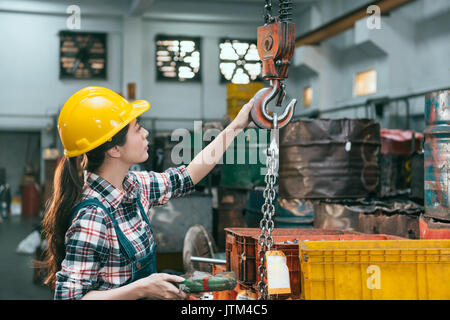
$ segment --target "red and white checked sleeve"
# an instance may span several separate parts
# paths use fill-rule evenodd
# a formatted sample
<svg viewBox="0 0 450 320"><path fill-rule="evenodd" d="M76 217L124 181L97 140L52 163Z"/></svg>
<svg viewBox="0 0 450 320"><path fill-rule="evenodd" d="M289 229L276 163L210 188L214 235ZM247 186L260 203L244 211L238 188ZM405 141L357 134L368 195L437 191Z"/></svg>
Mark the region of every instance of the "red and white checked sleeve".
<svg viewBox="0 0 450 320"><path fill-rule="evenodd" d="M138 172L134 172L141 183L143 187L143 191L146 199L149 199L150 206L156 206L166 204L171 198L183 196L193 191L195 186L185 166L182 166L174 168L170 168L161 173L157 173L152 171L148 172L144 171Z"/></svg>

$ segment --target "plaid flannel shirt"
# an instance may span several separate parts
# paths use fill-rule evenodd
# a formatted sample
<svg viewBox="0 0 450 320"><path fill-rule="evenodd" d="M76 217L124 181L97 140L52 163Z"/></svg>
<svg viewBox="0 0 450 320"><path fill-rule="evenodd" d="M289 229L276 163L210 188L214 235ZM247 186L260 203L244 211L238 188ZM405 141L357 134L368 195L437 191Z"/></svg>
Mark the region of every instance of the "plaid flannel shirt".
<svg viewBox="0 0 450 320"><path fill-rule="evenodd" d="M55 299L79 299L91 290L106 290L118 287L126 283L131 276L131 263L121 252L114 228L108 216L101 208L92 205L82 209L76 214L65 236L66 254L61 270L56 274ZM123 183L125 192L121 191L99 176L93 173L88 173L81 200L94 197L100 200L113 214L123 232L133 244L137 252L136 259L145 256L154 246L155 242L148 226L142 218L136 201L138 196L147 214L151 207L166 204L170 198L182 196L194 190L194 184L185 166L176 168L169 168L164 173L146 172L128 172Z"/></svg>

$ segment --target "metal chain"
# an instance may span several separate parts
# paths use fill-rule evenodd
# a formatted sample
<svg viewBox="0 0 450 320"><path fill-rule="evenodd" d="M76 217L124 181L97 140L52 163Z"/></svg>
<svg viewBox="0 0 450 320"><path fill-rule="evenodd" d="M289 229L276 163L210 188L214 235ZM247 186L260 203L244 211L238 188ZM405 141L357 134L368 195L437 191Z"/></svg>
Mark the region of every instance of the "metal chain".
<svg viewBox="0 0 450 320"><path fill-rule="evenodd" d="M272 15L272 5L271 0L265 0L266 3L264 7L264 19L266 23L271 23L273 20L274 19Z"/></svg>
<svg viewBox="0 0 450 320"><path fill-rule="evenodd" d="M293 12L292 4L292 0L279 0L279 16L280 22L288 22L292 21L292 10Z"/></svg>
<svg viewBox="0 0 450 320"><path fill-rule="evenodd" d="M260 264L258 270L260 276L260 280L257 285L260 294L259 299L268 299L267 286L265 281L267 278L267 274L265 266L265 255L266 251L270 251L273 244L272 232L274 228L274 224L273 217L275 213L275 206L273 205L276 195L275 185L278 168L278 133L277 114L274 112L274 128L271 132L271 140L269 148L267 150L267 172L265 176L266 187L263 194L265 201L262 207L263 218L260 222L261 233L258 239L260 247L258 254Z"/></svg>
<svg viewBox="0 0 450 320"><path fill-rule="evenodd" d="M263 194L265 201L261 209L263 216L260 222L261 233L258 239L260 249L258 254L259 263L258 272L260 276L260 280L257 285L260 300L265 299L270 299L267 289L267 271L265 265L265 253L271 250L273 243L272 233L275 227L273 218L275 213L275 206L273 205L276 195L275 185L278 173L279 149L279 137L278 118L277 113L273 112L273 128L271 131L270 144L267 150L267 172L265 176L266 187ZM279 11L280 15L286 23L291 20L292 3L291 0L280 0ZM272 16L272 5L271 0L265 0L264 13L264 18L266 25L273 22L277 19ZM281 105L284 95L284 85L282 85L280 97L277 102L277 106Z"/></svg>

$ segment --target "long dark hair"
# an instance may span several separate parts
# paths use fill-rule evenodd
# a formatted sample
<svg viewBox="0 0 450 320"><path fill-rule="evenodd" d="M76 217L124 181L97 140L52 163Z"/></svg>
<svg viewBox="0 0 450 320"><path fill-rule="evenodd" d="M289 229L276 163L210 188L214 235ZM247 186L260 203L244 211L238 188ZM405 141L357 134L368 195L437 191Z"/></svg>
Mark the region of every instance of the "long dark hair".
<svg viewBox="0 0 450 320"><path fill-rule="evenodd" d="M107 151L115 146L123 146L126 141L126 135L128 131L129 125L127 125L110 140L105 143L81 156L72 158L64 157L60 160L56 169L53 184L53 194L47 205L47 209L42 222L42 229L48 242L44 261L36 266L47 273L45 284L53 288L55 287L56 279L56 274L61 268L61 264L65 257L65 235L68 229L71 212L80 200L82 194L84 183L84 170L91 172L96 172L104 162L106 150Z"/></svg>

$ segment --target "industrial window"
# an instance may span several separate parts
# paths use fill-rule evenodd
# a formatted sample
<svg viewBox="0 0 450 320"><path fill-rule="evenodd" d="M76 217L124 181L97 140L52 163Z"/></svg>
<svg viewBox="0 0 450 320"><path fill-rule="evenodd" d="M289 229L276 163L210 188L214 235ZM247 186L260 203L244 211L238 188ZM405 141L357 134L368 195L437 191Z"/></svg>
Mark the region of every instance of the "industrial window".
<svg viewBox="0 0 450 320"><path fill-rule="evenodd" d="M247 84L252 81L262 81L261 74L261 64L257 49L257 44L256 40L243 40L221 39L219 45L220 55L219 53L220 62L219 66L221 75L221 83L230 82L238 84Z"/></svg>
<svg viewBox="0 0 450 320"><path fill-rule="evenodd" d="M367 71L356 74L355 78L354 87L354 96L363 96L376 93L377 91L377 74L375 69L372 69Z"/></svg>
<svg viewBox="0 0 450 320"><path fill-rule="evenodd" d="M306 107L310 107L312 103L313 95L313 89L310 87L308 87L303 90L303 105Z"/></svg>
<svg viewBox="0 0 450 320"><path fill-rule="evenodd" d="M156 58L157 80L188 81L201 81L200 64L200 38L196 37L175 36L157 35L156 38Z"/></svg>
<svg viewBox="0 0 450 320"><path fill-rule="evenodd" d="M106 79L107 63L107 33L60 31L59 35L60 41L60 79Z"/></svg>

